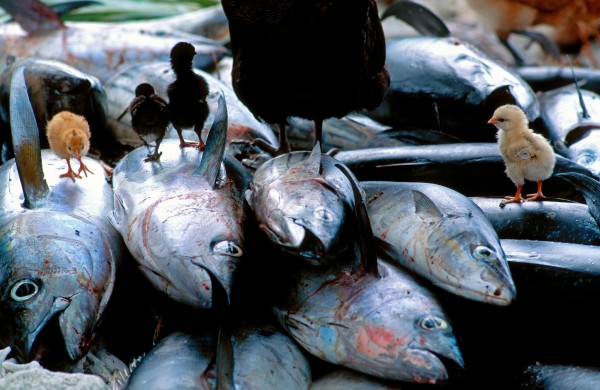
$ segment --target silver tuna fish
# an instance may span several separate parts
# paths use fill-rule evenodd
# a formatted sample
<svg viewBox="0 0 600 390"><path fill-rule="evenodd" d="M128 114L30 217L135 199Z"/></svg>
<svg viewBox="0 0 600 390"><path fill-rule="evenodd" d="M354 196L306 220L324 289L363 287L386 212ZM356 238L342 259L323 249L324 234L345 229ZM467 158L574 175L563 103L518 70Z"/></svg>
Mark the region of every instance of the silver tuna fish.
<svg viewBox="0 0 600 390"><path fill-rule="evenodd" d="M243 324L235 327L231 335L231 347L233 351L233 367L228 367L232 372L231 388L242 389L308 389L311 379L311 375L309 363L299 347L278 326L265 324L261 325ZM127 389L155 389L159 390L188 388L193 389L212 389L219 388L219 363L215 360L219 346L213 332L204 332L192 335L176 331L164 338L146 355L132 373L127 384Z"/></svg>
<svg viewBox="0 0 600 390"><path fill-rule="evenodd" d="M516 289L499 238L490 222L478 206L465 196L449 188L434 184L424 183L361 182L368 199L368 211L375 236L386 242L393 258L400 265L420 275L442 289L469 299L500 305L509 305L516 296Z"/></svg>
<svg viewBox="0 0 600 390"><path fill-rule="evenodd" d="M273 309L280 322L296 341L311 353L321 359L385 379L423 383L442 383L448 379L447 369L438 356L443 356L461 365L463 361L449 322L435 296L408 273L377 259L375 252L375 244L366 209L358 184L354 179L354 193L356 197L356 216L359 229L357 246L360 264L336 264L326 269L305 265L292 274L288 293ZM347 170L343 170L349 179L352 174Z"/></svg>
<svg viewBox="0 0 600 390"><path fill-rule="evenodd" d="M348 242L343 239L346 223L346 213L352 194L351 186L347 179L335 165L337 161L329 156L322 154L318 143L311 152L291 152L272 159L263 164L255 173L246 197L260 227L279 248L303 258L313 265L319 265L325 263L342 251Z"/></svg>
<svg viewBox="0 0 600 390"><path fill-rule="evenodd" d="M122 254L123 245L119 235L109 222L105 211L112 206L112 190L101 173L104 169L96 160L84 158L85 164L96 173L76 183L58 177L66 168L65 160L57 157L47 149L40 154L38 133L34 115L28 99L23 66L13 74L10 102L12 131L16 157L0 167L0 274L0 294L1 342L11 344L23 360L44 358L46 337L37 337L52 319L57 319L68 357L74 361L87 352L93 341L94 332L113 290L116 268Z"/></svg>
<svg viewBox="0 0 600 390"><path fill-rule="evenodd" d="M222 45L207 38L181 31L160 22L152 24L141 22L103 23L95 22L61 23L56 16L52 19L52 10L45 14L41 7L31 7L23 4L22 0L1 0L0 5L22 24L11 23L0 25L0 46L2 55L10 55L20 58L36 57L64 62L82 71L98 78L103 82L119 71L135 64L153 61L168 61L171 48L181 40L194 44L197 54L194 58L194 67L204 68L215 63L215 59L222 57L227 51ZM24 20L20 17L23 11L33 11L33 18ZM0 58L3 63L6 58Z"/></svg>
<svg viewBox="0 0 600 390"><path fill-rule="evenodd" d="M224 97L221 96L217 113L203 153L199 153L197 149L180 149L176 140L164 140L161 144L162 155L160 162L149 164L143 162L147 151L143 148L139 148L128 154L113 171L114 209L111 214L111 221L123 237L128 248L144 273L155 286L173 299L200 308L211 308L213 289L210 274L214 275L230 294L233 275L244 249L244 224L247 213L242 193L248 187L249 177L244 167L229 155L223 160L227 125L227 111Z"/></svg>
<svg viewBox="0 0 600 390"><path fill-rule="evenodd" d="M589 169L596 175L600 174L600 119L600 94L587 90L579 90L572 84L567 86L542 93L539 98L542 112L541 116L549 137L558 153Z"/></svg>

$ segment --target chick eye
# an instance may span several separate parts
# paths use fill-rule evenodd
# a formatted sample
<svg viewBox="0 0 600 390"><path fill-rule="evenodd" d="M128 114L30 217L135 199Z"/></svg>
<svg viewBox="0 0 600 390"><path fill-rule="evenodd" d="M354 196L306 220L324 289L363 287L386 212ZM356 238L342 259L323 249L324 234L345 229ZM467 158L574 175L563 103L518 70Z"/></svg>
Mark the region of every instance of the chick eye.
<svg viewBox="0 0 600 390"><path fill-rule="evenodd" d="M327 210L326 208L322 207L318 207L314 212L315 216L319 219L325 222L329 222L333 221L333 217L332 213Z"/></svg>
<svg viewBox="0 0 600 390"><path fill-rule="evenodd" d="M68 145L67 144L67 148L70 152L71 151L71 147Z"/></svg>
<svg viewBox="0 0 600 390"><path fill-rule="evenodd" d="M16 282L13 286L10 291L10 298L17 302L22 302L30 299L37 295L39 291L38 285L32 281L28 279L24 279Z"/></svg>
<svg viewBox="0 0 600 390"><path fill-rule="evenodd" d="M495 258L494 252L489 248L485 246L477 246L473 251L473 256L477 259L479 260L490 261L494 260Z"/></svg>
<svg viewBox="0 0 600 390"><path fill-rule="evenodd" d="M420 324L420 325L423 329L430 330L439 330L444 329L448 327L448 323L443 319L439 317L432 315L428 315L421 319Z"/></svg>
<svg viewBox="0 0 600 390"><path fill-rule="evenodd" d="M506 120L503 118L499 118L498 120L499 122L503 122Z"/></svg>
<svg viewBox="0 0 600 390"><path fill-rule="evenodd" d="M213 248L214 252L234 257L241 257L243 253L242 249L232 241L221 241L216 243Z"/></svg>

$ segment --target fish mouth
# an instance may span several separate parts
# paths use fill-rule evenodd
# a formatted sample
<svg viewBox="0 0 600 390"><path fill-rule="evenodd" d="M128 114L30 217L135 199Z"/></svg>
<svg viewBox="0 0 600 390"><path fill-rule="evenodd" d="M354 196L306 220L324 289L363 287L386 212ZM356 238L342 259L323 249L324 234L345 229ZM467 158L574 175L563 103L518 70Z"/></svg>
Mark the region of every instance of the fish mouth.
<svg viewBox="0 0 600 390"><path fill-rule="evenodd" d="M502 306L508 306L516 297L516 287L510 275L498 275L498 273L493 270L485 269L481 273L481 279L484 283L489 282L489 285L496 287L489 293L482 296L482 297L485 302L492 303Z"/></svg>
<svg viewBox="0 0 600 390"><path fill-rule="evenodd" d="M324 243L308 228L304 226L301 222L294 218L286 217L285 222L280 225L281 229L274 229L265 225L260 226L269 238L283 249L293 254L298 255L306 259L309 263L317 265L320 264L319 260L324 256L326 252Z"/></svg>
<svg viewBox="0 0 600 390"><path fill-rule="evenodd" d="M33 331L28 334L25 341L26 355L30 355L33 345L41 331L50 320L53 317L60 313L64 312L70 304L70 300L63 298L58 298L54 300L54 301L50 309L44 318L40 322Z"/></svg>
<svg viewBox="0 0 600 390"><path fill-rule="evenodd" d="M450 376L449 372L457 371L464 368L464 362L458 346L454 345L445 350L434 352L428 349L424 349L421 347L414 347L409 349L411 356L407 359L417 361L423 362L422 371L414 372L413 379L416 383L425 384L442 384L446 382Z"/></svg>
<svg viewBox="0 0 600 390"><path fill-rule="evenodd" d="M60 355L62 353L67 354L65 344L61 343L64 337L57 337L61 332L59 322L59 318L70 305L70 300L63 298L56 298L52 306L46 315L32 331L26 335L23 356L24 360L36 360L41 362L57 360L49 357L49 355Z"/></svg>

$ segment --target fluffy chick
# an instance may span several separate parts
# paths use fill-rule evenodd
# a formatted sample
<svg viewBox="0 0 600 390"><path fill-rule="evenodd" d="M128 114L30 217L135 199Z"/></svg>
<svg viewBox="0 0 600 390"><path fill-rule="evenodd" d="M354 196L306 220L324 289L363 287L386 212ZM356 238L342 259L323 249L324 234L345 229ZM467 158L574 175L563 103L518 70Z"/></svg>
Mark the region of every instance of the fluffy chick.
<svg viewBox="0 0 600 390"><path fill-rule="evenodd" d="M81 160L89 151L91 133L88 123L84 117L68 111L63 111L54 115L47 124L46 129L46 133L50 148L58 157L66 159L68 167L68 171L59 177L70 177L74 182L76 178L81 178L80 173L83 171L87 178L87 172L92 173ZM72 157L78 160L80 164L78 173L74 172L69 161Z"/></svg>
<svg viewBox="0 0 600 390"><path fill-rule="evenodd" d="M203 126L209 112L208 105L206 99L209 92L209 88L205 79L194 72L192 65L192 61L196 53L194 46L186 42L179 42L172 49L170 54L171 66L176 78L167 88L168 102L168 106L170 114L170 120L177 132L180 140L180 147L192 146L196 146L202 151L205 145L201 137ZM199 139L198 143L184 141L182 134L182 129L193 127Z"/></svg>
<svg viewBox="0 0 600 390"><path fill-rule="evenodd" d="M156 143L154 153L148 154L144 162L155 161L163 154L158 152L160 144L165 136L169 122L169 115L168 104L163 98L156 94L153 86L148 83L140 83L135 90L135 97L131 102L127 110L124 111L118 119L120 120L123 115L129 110L131 117L131 124L133 129L140 137L146 146L155 141Z"/></svg>
<svg viewBox="0 0 600 390"><path fill-rule="evenodd" d="M496 109L491 119L487 123L495 125L498 130L497 136L500 153L505 161L507 175L518 188L514 197L507 196L505 203L519 202L544 198L542 191L542 182L552 175L556 159L554 152L549 142L542 136L533 132L528 126L528 121L522 109L514 105L504 105ZM539 190L534 194L528 194L525 199L520 195L525 180L537 181Z"/></svg>

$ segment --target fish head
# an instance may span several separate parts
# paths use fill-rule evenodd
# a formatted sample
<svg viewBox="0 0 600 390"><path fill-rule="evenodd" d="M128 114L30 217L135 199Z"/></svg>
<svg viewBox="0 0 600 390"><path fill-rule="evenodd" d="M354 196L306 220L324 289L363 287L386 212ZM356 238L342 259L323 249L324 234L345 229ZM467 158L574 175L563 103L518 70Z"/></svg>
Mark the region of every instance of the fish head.
<svg viewBox="0 0 600 390"><path fill-rule="evenodd" d="M332 188L319 179L309 179L296 181L277 181L261 188L254 192L252 201L259 226L273 242L286 251L303 258L313 265L323 264L325 259L338 253L340 249L340 240L346 219L346 204Z"/></svg>
<svg viewBox="0 0 600 390"><path fill-rule="evenodd" d="M567 154L569 159L587 168L596 175L600 175L600 161L599 154L600 148L597 146L600 145L600 129L595 129L597 130L590 131L583 137L568 145Z"/></svg>
<svg viewBox="0 0 600 390"><path fill-rule="evenodd" d="M448 372L445 359L463 367L463 359L450 323L434 295L419 284L408 273L386 263L378 261L380 275L363 274L354 275L329 269L325 276L311 270L303 271L298 281L298 288L293 290L290 301L274 308L275 315L290 335L312 354L334 364L340 364L364 373L393 380L433 384L448 380Z"/></svg>
<svg viewBox="0 0 600 390"><path fill-rule="evenodd" d="M47 344L56 342L56 328L60 331L64 344L64 350L70 360L75 361L87 352L94 338L94 331L112 292L115 273L115 255L112 251L105 233L85 219L60 213L44 211L33 211L19 215L0 229L0 317L10 320L4 326L10 327L9 332L3 332L3 343L11 343L22 359L43 359L51 351ZM45 328L53 329L45 333Z"/></svg>
<svg viewBox="0 0 600 390"><path fill-rule="evenodd" d="M129 225L129 232L125 235L128 247L135 248L132 252L146 275L155 286L173 299L194 307L211 308L214 288L210 276L214 275L228 293L230 293L234 272L244 251L243 221L245 213L242 202L237 202L223 192L219 191L199 191L161 198L143 211L137 222Z"/></svg>
<svg viewBox="0 0 600 390"><path fill-rule="evenodd" d="M456 293L460 289L460 295L478 301L504 306L509 304L516 298L516 288L503 250L495 232L486 220L477 221L478 216L472 216L467 219L460 217L446 216L427 238L426 253L428 264L435 264L431 268L431 272L438 274L436 285L448 291Z"/></svg>

